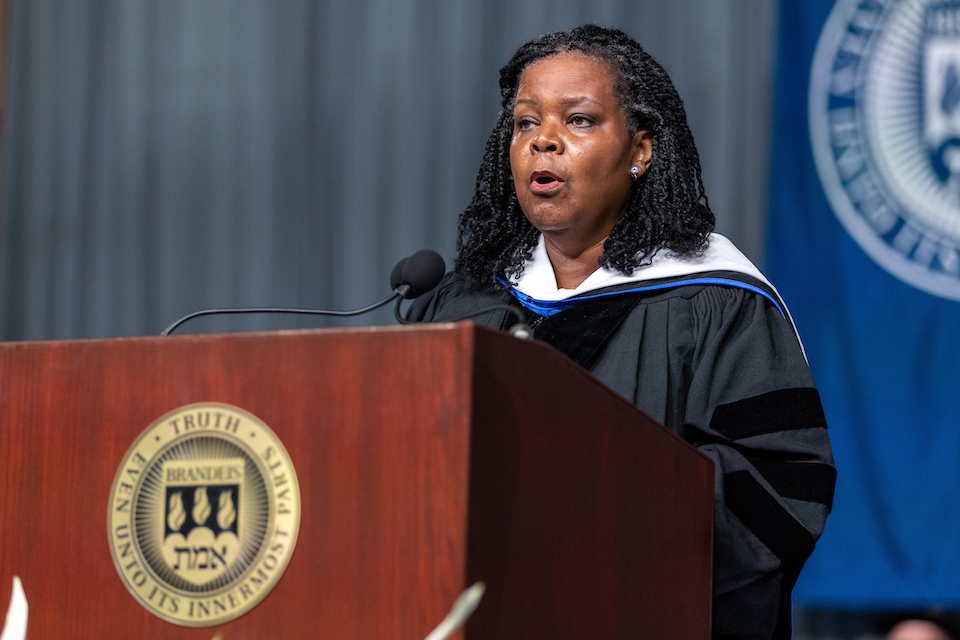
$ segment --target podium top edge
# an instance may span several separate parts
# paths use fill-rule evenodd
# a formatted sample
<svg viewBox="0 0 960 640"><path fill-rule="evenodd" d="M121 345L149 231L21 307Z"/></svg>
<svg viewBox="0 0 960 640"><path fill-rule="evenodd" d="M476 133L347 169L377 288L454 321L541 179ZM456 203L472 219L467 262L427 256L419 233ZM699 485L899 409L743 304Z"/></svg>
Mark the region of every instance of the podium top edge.
<svg viewBox="0 0 960 640"><path fill-rule="evenodd" d="M0 342L0 349L32 347L42 347L112 343L177 342L175 343L218 341L225 339L251 340L269 338L287 338L317 336L327 337L341 335L364 335L423 332L428 333L455 332L459 331L480 332L509 336L507 332L494 329L467 320L454 323L421 323L405 325L381 325L339 328L295 329L237 332L184 333L167 336L156 335L61 339L9 341Z"/></svg>

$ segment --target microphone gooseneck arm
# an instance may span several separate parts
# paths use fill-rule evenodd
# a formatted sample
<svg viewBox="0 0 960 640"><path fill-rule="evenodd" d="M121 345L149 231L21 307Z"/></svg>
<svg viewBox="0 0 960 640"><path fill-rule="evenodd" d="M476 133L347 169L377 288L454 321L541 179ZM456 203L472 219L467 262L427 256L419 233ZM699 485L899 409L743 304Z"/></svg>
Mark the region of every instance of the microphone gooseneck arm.
<svg viewBox="0 0 960 640"><path fill-rule="evenodd" d="M442 257L435 252L428 250L421 250L399 261L394 268L390 277L390 286L393 292L388 298L358 310L345 311L276 307L264 307L209 309L193 312L181 318L166 328L160 335L167 336L184 323L199 317L213 315L268 314L311 315L343 317L356 316L375 310L396 300L394 311L395 318L401 324L410 324L414 322L404 317L401 312L401 304L403 300L416 298L437 286L440 282L445 271L445 265ZM493 311L503 311L514 316L518 321L508 331L516 337L525 339L532 337L532 332L524 323L524 317L521 311L515 307L504 304L496 304L464 315L449 321L454 322L478 316Z"/></svg>
<svg viewBox="0 0 960 640"><path fill-rule="evenodd" d="M390 297L361 309L348 311L266 307L258 308L242 308L210 309L194 312L179 319L164 330L160 335L167 336L178 327L188 321L198 317L213 315L225 315L269 313L304 315L314 315L344 317L360 315L384 306L396 299L403 299L401 292L395 291Z"/></svg>
<svg viewBox="0 0 960 640"><path fill-rule="evenodd" d="M502 304L495 304L461 316L460 316L450 321L453 322L464 320L484 314L492 311L501 310L513 315L517 320L517 324L521 324L525 321L523 315L517 308L510 305Z"/></svg>
<svg viewBox="0 0 960 640"><path fill-rule="evenodd" d="M532 338L533 335L531 329L525 324L523 315L519 309L510 305L502 304L494 304L472 312L444 321L449 322L456 322L479 316L494 311L503 311L514 316L518 321L508 329L510 334L517 338L524 339ZM402 315L400 308L403 298L397 300L394 310L395 317L400 324L413 324L419 321L410 320Z"/></svg>
<svg viewBox="0 0 960 640"><path fill-rule="evenodd" d="M520 339L532 339L533 333L529 326L525 322L525 318L519 309L510 305L502 304L496 304L461 316L451 321L459 321L478 316L491 311L501 310L513 315L518 321L507 330L511 335Z"/></svg>
<svg viewBox="0 0 960 640"><path fill-rule="evenodd" d="M445 268L443 258L434 251L421 250L398 262L391 273L390 284L392 295L381 301L361 309L348 311L271 307L212 309L197 311L181 318L165 329L160 335L167 336L184 323L195 318L210 315L265 314L278 314L315 315L341 317L357 316L374 310L388 304L398 298L396 314L399 320L399 305L401 300L415 298L432 289L441 281Z"/></svg>

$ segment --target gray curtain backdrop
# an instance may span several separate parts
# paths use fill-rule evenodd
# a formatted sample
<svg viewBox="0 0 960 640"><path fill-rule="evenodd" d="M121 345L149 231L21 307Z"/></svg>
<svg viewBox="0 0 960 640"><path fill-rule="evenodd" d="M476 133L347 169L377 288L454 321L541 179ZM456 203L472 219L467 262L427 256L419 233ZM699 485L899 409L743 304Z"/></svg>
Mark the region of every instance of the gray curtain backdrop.
<svg viewBox="0 0 960 640"><path fill-rule="evenodd" d="M0 259L0 340L49 339L157 334L178 316L207 307L273 305L354 308L387 296L389 271L397 260L421 248L433 248L452 259L457 215L469 201L484 145L498 110L497 71L521 42L549 31L591 21L626 30L666 66L683 97L702 158L705 184L721 230L762 264L776 4L769 0L344 0L14 0ZM257 317L195 322L183 332L347 324ZM365 324L394 322L388 310L356 321Z"/></svg>

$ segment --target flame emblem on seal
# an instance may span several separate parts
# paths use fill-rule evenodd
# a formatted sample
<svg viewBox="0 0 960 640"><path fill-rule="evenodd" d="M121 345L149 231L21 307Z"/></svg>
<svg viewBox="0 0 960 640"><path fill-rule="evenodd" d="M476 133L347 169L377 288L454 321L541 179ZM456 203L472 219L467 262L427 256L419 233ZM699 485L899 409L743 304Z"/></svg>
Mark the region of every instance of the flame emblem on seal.
<svg viewBox="0 0 960 640"><path fill-rule="evenodd" d="M227 492L221 492L219 498L219 502L217 520L220 529L225 530L229 529L236 520L237 512L234 506L231 493Z"/></svg>
<svg viewBox="0 0 960 640"><path fill-rule="evenodd" d="M194 497L194 505L192 514L194 523L201 525L205 522L210 515L212 510L209 502L208 493L206 488L200 487L195 490Z"/></svg>
<svg viewBox="0 0 960 640"><path fill-rule="evenodd" d="M179 531L186 519L186 513L183 505L182 492L174 492L169 496L168 506L167 525L171 531Z"/></svg>

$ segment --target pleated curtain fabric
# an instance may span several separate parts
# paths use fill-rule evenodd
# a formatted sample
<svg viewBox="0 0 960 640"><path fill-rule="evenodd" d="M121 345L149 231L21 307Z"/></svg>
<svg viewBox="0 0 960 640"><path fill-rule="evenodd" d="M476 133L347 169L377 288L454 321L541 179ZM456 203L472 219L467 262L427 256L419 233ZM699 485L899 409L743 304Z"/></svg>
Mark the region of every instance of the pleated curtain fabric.
<svg viewBox="0 0 960 640"><path fill-rule="evenodd" d="M509 0L332 0L328 2L229 0L14 0L4 193L0 231L0 340L154 335L179 316L201 308L260 305L354 308L387 296L389 271L397 260L421 248L433 248L452 261L457 217L469 200L486 139L498 112L498 69L521 42L546 32L590 22L621 28L636 38L667 67L682 95L702 155L705 184L722 230L759 262L763 258L776 3L741 0ZM183 332L307 326L342 326L345 322L256 317L198 321ZM352 324L393 323L389 309Z"/></svg>

